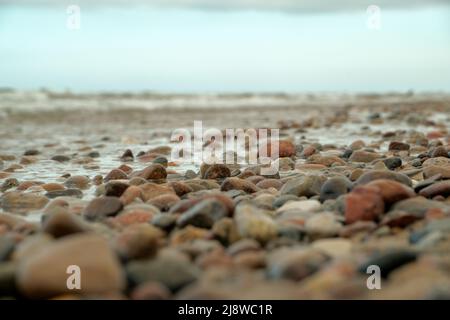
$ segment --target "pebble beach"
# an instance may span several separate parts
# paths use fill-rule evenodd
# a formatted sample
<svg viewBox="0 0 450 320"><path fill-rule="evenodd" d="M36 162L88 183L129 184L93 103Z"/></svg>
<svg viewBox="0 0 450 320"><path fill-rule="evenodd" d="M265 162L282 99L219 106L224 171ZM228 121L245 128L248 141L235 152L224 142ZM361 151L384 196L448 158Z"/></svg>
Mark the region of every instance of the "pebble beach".
<svg viewBox="0 0 450 320"><path fill-rule="evenodd" d="M450 299L450 96L445 94L321 95L246 94L238 95L77 94L59 94L43 91L29 93L6 91L0 93L0 299L121 299L144 300L181 299ZM171 153L176 143L171 140L171 133L178 128L192 129L195 121L202 121L204 126L218 129L255 128L279 129L278 173L264 176L259 165L190 163L183 165L172 160ZM81 273L81 288L68 287L68 266L78 266ZM380 273L379 288L370 287L370 266L378 266Z"/></svg>

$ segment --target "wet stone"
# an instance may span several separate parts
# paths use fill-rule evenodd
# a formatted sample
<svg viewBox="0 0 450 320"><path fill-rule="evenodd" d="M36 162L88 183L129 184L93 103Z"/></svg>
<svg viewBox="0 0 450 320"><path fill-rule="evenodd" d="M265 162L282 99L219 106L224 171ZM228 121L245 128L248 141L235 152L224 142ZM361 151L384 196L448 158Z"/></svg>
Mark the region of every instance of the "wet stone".
<svg viewBox="0 0 450 320"><path fill-rule="evenodd" d="M90 220L101 219L107 217L116 215L122 208L123 206L119 199L114 197L103 196L105 197L99 197L92 200L84 210L83 215L86 219Z"/></svg>

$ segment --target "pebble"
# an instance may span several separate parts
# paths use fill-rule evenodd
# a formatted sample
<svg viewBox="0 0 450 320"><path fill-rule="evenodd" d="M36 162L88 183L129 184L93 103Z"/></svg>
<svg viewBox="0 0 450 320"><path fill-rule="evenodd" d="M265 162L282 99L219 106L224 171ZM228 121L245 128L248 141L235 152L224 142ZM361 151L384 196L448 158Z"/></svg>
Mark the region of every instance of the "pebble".
<svg viewBox="0 0 450 320"><path fill-rule="evenodd" d="M83 215L86 219L91 220L101 219L110 216L115 216L118 212L122 210L123 206L120 200L116 197L102 196L104 197L99 197L92 200L87 206L84 210Z"/></svg>
<svg viewBox="0 0 450 320"><path fill-rule="evenodd" d="M69 188L74 188L83 190L88 188L90 183L90 179L88 177L84 176L71 176L73 177L69 177L64 183L65 186Z"/></svg>
<svg viewBox="0 0 450 320"><path fill-rule="evenodd" d="M334 258L338 258L349 255L352 249L352 242L346 239L334 238L329 239L320 239L312 242L311 247L319 250L323 252L328 256Z"/></svg>
<svg viewBox="0 0 450 320"><path fill-rule="evenodd" d="M386 206L388 206L401 200L414 197L417 195L412 188L405 186L405 185L394 180L383 179L379 179L368 183L364 185L369 188L373 188L378 189L379 194L380 194L384 201Z"/></svg>
<svg viewBox="0 0 450 320"><path fill-rule="evenodd" d="M159 229L149 224L133 224L128 226L117 235L114 241L114 248L123 259L130 260L146 259L155 256L157 252L159 244L159 239L163 238L163 232Z"/></svg>
<svg viewBox="0 0 450 320"><path fill-rule="evenodd" d="M228 211L224 204L216 200L212 199L205 199L197 204L187 211L182 214L177 220L177 224L179 227L183 227L187 225L192 225L197 227L210 229L213 226L215 222L226 216Z"/></svg>
<svg viewBox="0 0 450 320"><path fill-rule="evenodd" d="M87 223L83 221L81 217L71 213L69 213L67 209L61 209L63 210L58 210L46 216L42 224L42 231L53 236L53 237L58 238L73 234L86 232L91 230Z"/></svg>
<svg viewBox="0 0 450 320"><path fill-rule="evenodd" d="M296 281L301 281L319 270L321 266L329 260L327 256L319 250L310 248L309 249L301 248L294 248L290 249L286 248L281 248L271 253L268 258L267 274L270 279L286 279Z"/></svg>
<svg viewBox="0 0 450 320"><path fill-rule="evenodd" d="M392 141L391 143L390 141L389 148L388 146L389 151L407 151L410 149L410 145L406 143L396 141Z"/></svg>
<svg viewBox="0 0 450 320"><path fill-rule="evenodd" d="M378 179L387 179L396 181L406 185L410 187L412 186L412 182L410 178L404 174L390 171L382 170L373 170L365 173L360 176L355 182L356 185L362 185Z"/></svg>
<svg viewBox="0 0 450 320"><path fill-rule="evenodd" d="M333 237L338 235L343 225L339 222L334 214L329 212L324 212L322 213L318 213L306 220L305 227L306 232L312 239L327 238Z"/></svg>
<svg viewBox="0 0 450 320"><path fill-rule="evenodd" d="M335 199L342 195L347 194L351 190L353 186L352 182L348 179L344 177L334 177L327 180L322 186L320 192L320 201L324 202L325 201L331 199Z"/></svg>
<svg viewBox="0 0 450 320"><path fill-rule="evenodd" d="M173 292L175 292L181 288L197 280L200 274L200 270L193 264L189 260L186 256L175 251L169 251L160 253L156 258L149 260L133 261L128 264L126 268L129 279L131 280L133 284L140 284L152 281L160 283Z"/></svg>
<svg viewBox="0 0 450 320"><path fill-rule="evenodd" d="M352 192L345 196L345 220L347 224L351 224L357 221L372 221L376 220L380 218L384 211L384 202L382 197L378 189L376 188L364 186L357 186Z"/></svg>
<svg viewBox="0 0 450 320"><path fill-rule="evenodd" d="M275 223L272 218L267 215L263 213L255 207L249 204L242 204L236 207L234 217L240 236L244 238L250 238L264 244L273 239L277 236L277 227Z"/></svg>
<svg viewBox="0 0 450 320"><path fill-rule="evenodd" d="M349 158L349 161L352 162L356 162L369 163L375 160L380 158L380 155L376 153L362 150L356 150L358 151L354 151Z"/></svg>
<svg viewBox="0 0 450 320"><path fill-rule="evenodd" d="M4 194L0 197L0 206L4 211L25 214L29 213L31 211L42 209L49 201L47 197L36 194L30 193L24 193L16 191L12 191Z"/></svg>
<svg viewBox="0 0 450 320"><path fill-rule="evenodd" d="M77 292L86 295L100 295L110 293L119 292L125 288L125 279L118 261L109 247L108 243L101 236L92 234L78 234L65 237L48 245L34 254L24 257L19 263L16 275L18 287L23 295L29 298L49 298L72 292L67 288L68 267L72 265L78 266L82 272L81 287Z"/></svg>
<svg viewBox="0 0 450 320"><path fill-rule="evenodd" d="M202 178L205 179L223 179L229 177L230 177L231 173L230 169L225 165L221 164L214 164L209 167L204 174Z"/></svg>
<svg viewBox="0 0 450 320"><path fill-rule="evenodd" d="M321 206L320 202L316 200L305 200L301 201L290 201L284 204L284 205L277 209L277 213L280 213L286 211L307 212L314 212L319 210Z"/></svg>
<svg viewBox="0 0 450 320"><path fill-rule="evenodd" d="M291 179L286 182L281 189L280 192L283 195L287 194L291 194L299 197L304 196L309 197L319 195L322 186L326 179L326 178L322 176L312 175L308 175L306 176L302 176L298 178Z"/></svg>
<svg viewBox="0 0 450 320"><path fill-rule="evenodd" d="M229 177L224 180L220 187L221 191L237 190L241 190L247 193L254 193L258 191L258 187L252 183L246 180L235 177Z"/></svg>
<svg viewBox="0 0 450 320"><path fill-rule="evenodd" d="M446 180L446 181L437 182L420 190L419 194L422 196L429 198L439 195L446 197L450 195L450 180Z"/></svg>
<svg viewBox="0 0 450 320"><path fill-rule="evenodd" d="M69 189L59 190L55 190L47 192L45 195L48 198L53 199L59 197L71 197L80 198L80 200L83 196L83 192L82 191L78 189L71 188Z"/></svg>
<svg viewBox="0 0 450 320"><path fill-rule="evenodd" d="M392 250L381 253L376 253L371 257L367 261L360 265L359 270L361 273L366 274L368 266L375 265L380 268L381 276L385 278L394 270L408 263L415 261L417 257L416 253L410 250Z"/></svg>
<svg viewBox="0 0 450 320"><path fill-rule="evenodd" d="M162 165L158 164L153 164L142 170L143 171L138 172L134 175L133 176L142 178L148 180L155 180L166 179L167 175L166 169Z"/></svg>
<svg viewBox="0 0 450 320"><path fill-rule="evenodd" d="M119 180L126 179L128 178L127 174L123 171L119 169L113 169L105 176L104 181L105 182L107 182L111 180Z"/></svg>

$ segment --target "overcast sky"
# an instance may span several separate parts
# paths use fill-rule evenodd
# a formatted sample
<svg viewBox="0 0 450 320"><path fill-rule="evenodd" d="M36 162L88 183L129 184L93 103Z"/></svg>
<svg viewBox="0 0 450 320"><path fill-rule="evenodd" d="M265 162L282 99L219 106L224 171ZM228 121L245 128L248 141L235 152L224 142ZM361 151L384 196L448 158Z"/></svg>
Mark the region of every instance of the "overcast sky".
<svg viewBox="0 0 450 320"><path fill-rule="evenodd" d="M44 87L61 90L67 88L75 91L120 90L152 90L176 92L245 91L285 91L292 92L315 91L405 91L411 89L418 91L450 91L450 12L449 1L437 0L420 1L381 0L374 2L359 0L329 1L257 0L158 0L154 1L126 0L101 1L0 0L0 86L28 89ZM81 9L81 30L71 30L66 27L67 4L78 4ZM367 27L369 16L365 9L373 3L381 8L381 30L374 30Z"/></svg>

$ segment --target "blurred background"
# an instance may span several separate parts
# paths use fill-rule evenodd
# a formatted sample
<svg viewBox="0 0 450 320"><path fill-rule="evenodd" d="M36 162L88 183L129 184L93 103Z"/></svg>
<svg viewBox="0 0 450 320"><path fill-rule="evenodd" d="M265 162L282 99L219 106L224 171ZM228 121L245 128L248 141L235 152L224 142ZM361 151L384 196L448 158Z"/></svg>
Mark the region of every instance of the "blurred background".
<svg viewBox="0 0 450 320"><path fill-rule="evenodd" d="M185 93L204 92L331 92L450 91L450 1L425 0L421 1L385 0L306 1L286 0L164 0L98 1L0 0L0 86L24 90L45 88L78 92L153 90L163 92Z"/></svg>

